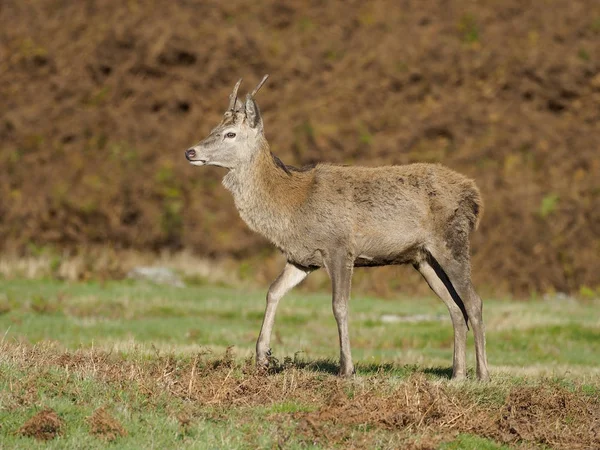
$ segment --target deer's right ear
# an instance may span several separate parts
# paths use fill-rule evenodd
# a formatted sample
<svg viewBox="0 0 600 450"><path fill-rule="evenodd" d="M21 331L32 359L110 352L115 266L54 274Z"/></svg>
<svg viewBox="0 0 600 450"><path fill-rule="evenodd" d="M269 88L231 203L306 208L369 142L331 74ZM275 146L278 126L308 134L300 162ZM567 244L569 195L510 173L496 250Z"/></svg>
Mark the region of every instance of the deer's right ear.
<svg viewBox="0 0 600 450"><path fill-rule="evenodd" d="M252 96L249 93L246 98L245 107L245 111L248 124L252 128L262 128L262 120L258 106Z"/></svg>

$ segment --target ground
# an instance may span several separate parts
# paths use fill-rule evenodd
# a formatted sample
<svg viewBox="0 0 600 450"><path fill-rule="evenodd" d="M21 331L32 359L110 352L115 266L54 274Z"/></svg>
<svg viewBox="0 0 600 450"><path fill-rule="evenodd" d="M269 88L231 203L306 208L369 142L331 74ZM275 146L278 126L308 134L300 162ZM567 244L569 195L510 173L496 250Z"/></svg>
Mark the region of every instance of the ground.
<svg viewBox="0 0 600 450"><path fill-rule="evenodd" d="M351 304L351 335L357 375L348 381L337 377L337 337L328 294L292 293L282 301L274 332L272 368L266 373L255 370L252 357L264 305L264 291L199 284L177 289L130 281L71 283L52 280L4 279L0 296L0 431L2 443L12 448L101 448L113 441L120 448L399 448L591 448L600 446L600 323L597 315L598 301L579 301L560 296L517 301L506 299L485 299L485 314L492 381L484 384L473 380L473 342L469 341L470 380L460 383L451 381L452 329L442 302L429 297L387 300L356 295Z"/></svg>

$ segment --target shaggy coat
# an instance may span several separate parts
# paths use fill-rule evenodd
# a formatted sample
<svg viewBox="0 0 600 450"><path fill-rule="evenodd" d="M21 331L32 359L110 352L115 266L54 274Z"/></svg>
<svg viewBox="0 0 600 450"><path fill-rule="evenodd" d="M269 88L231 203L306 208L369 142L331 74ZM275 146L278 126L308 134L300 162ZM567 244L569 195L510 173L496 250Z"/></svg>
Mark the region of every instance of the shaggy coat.
<svg viewBox="0 0 600 450"><path fill-rule="evenodd" d="M336 236L334 246L345 248L351 255L355 267L400 264L418 264L427 258L427 248L445 247L456 258L464 258L470 232L477 228L483 207L480 192L473 181L441 165L420 163L402 166L366 167L353 167L324 164L301 170L284 164L270 152L265 140L250 164L225 176L223 184L232 194L241 217L252 230L264 236L285 254L288 261L303 267L316 269L324 266L324 255L332 245L332 236Z"/></svg>
<svg viewBox="0 0 600 450"><path fill-rule="evenodd" d="M348 308L353 267L411 264L421 273L431 288L448 306L454 329L453 379L466 377L466 335L469 323L474 331L478 379L488 379L488 374L481 300L472 286L470 270L469 235L477 228L483 209L481 195L474 181L441 165L429 164L377 167L353 167L325 164L299 169L286 165L272 154L264 134L262 118L254 97L266 79L265 77L243 103L237 99L239 80L230 98L230 105L221 123L201 142L186 151L186 158L194 165L215 165L228 169L222 184L231 192L240 215L250 228L266 237L285 255L288 263L268 291L266 310L256 348L258 366L268 366L270 337L279 300L311 272L320 268L327 270L332 282L332 308L338 327L340 350L340 375L349 376L354 372L348 328Z"/></svg>

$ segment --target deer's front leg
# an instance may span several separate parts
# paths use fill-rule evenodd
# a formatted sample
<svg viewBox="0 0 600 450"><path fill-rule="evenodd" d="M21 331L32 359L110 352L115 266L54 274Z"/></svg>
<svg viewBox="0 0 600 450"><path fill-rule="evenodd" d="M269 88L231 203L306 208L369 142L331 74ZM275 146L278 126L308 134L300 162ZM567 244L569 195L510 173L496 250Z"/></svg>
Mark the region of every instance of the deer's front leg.
<svg viewBox="0 0 600 450"><path fill-rule="evenodd" d="M277 307L280 299L294 287L304 280L310 271L287 262L282 272L270 287L267 295L267 299L266 309L259 337L256 346L256 365L266 367L268 364L268 353L270 349L270 340Z"/></svg>
<svg viewBox="0 0 600 450"><path fill-rule="evenodd" d="M331 260L328 268L332 284L332 292L333 290L332 303L333 312L337 323L339 336L340 354L340 376L348 377L354 373L354 367L352 361L350 344L348 326L348 306L351 288L351 281L353 269L353 259L346 255L339 255Z"/></svg>

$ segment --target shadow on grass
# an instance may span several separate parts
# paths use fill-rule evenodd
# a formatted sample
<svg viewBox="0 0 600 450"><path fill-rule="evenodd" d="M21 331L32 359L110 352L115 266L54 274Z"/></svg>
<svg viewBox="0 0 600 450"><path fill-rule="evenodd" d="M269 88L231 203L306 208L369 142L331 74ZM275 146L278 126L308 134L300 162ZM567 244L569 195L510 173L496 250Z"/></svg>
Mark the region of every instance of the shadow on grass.
<svg viewBox="0 0 600 450"><path fill-rule="evenodd" d="M335 361L328 359L317 359L312 361L300 360L295 362L294 365L296 368L308 370L315 372L328 373L328 374L337 375L339 371L339 364Z"/></svg>
<svg viewBox="0 0 600 450"><path fill-rule="evenodd" d="M420 373L437 378L444 379L451 379L452 375L452 367L430 367L424 368L417 365L395 365L391 363L383 363L379 364L375 363L357 363L355 367L356 374L361 375L371 375L382 374L391 375L404 378L416 373ZM334 375L337 375L339 371L339 362L329 359L323 359L307 360L302 359L289 362L289 365L284 364L274 368L274 372L279 372L289 367Z"/></svg>
<svg viewBox="0 0 600 450"><path fill-rule="evenodd" d="M422 369L422 372L427 375L432 375L438 378L446 379L450 379L452 378L453 368L451 367L447 368L437 367L434 367L430 368L426 368Z"/></svg>

